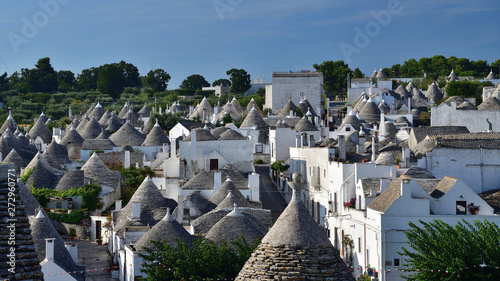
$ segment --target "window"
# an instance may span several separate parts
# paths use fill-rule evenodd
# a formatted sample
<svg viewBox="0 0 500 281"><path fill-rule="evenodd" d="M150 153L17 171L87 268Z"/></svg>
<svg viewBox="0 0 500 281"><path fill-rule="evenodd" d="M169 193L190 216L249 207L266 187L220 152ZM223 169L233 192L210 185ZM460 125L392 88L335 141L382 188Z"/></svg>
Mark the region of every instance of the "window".
<svg viewBox="0 0 500 281"><path fill-rule="evenodd" d="M337 193L334 193L334 212L336 213L338 212L337 207Z"/></svg>
<svg viewBox="0 0 500 281"><path fill-rule="evenodd" d="M255 148L255 152L258 153L263 153L263 145L256 145Z"/></svg>
<svg viewBox="0 0 500 281"><path fill-rule="evenodd" d="M370 264L369 255L369 249L366 249L366 264Z"/></svg>
<svg viewBox="0 0 500 281"><path fill-rule="evenodd" d="M394 266L400 266L400 259L398 258L394 258Z"/></svg>
<svg viewBox="0 0 500 281"><path fill-rule="evenodd" d="M346 126L348 127L345 127L346 131L350 131L350 127Z"/></svg>
<svg viewBox="0 0 500 281"><path fill-rule="evenodd" d="M324 176L326 179L326 169L324 169Z"/></svg>
<svg viewBox="0 0 500 281"><path fill-rule="evenodd" d="M466 205L467 207L466 201L456 201L456 215L466 215Z"/></svg>
<svg viewBox="0 0 500 281"><path fill-rule="evenodd" d="M361 253L361 247L362 249L361 241L361 237L358 237L358 252Z"/></svg>
<svg viewBox="0 0 500 281"><path fill-rule="evenodd" d="M61 202L56 202L56 207L57 209L61 209L62 207L62 206Z"/></svg>

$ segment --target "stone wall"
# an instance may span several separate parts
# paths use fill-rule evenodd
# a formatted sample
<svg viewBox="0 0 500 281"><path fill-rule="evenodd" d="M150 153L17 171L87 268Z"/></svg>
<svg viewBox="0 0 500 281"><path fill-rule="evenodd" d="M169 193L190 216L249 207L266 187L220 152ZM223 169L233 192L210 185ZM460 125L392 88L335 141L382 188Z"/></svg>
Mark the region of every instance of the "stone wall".
<svg viewBox="0 0 500 281"><path fill-rule="evenodd" d="M304 246L295 247L291 246L270 246L269 244L263 243L254 251L235 280L355 280L353 276L339 255L337 250L332 247Z"/></svg>

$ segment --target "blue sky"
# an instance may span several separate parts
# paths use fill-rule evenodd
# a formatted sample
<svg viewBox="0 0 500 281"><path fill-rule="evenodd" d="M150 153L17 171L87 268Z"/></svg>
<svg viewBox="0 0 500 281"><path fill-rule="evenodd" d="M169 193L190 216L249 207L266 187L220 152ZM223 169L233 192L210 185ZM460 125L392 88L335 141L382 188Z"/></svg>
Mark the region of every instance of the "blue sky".
<svg viewBox="0 0 500 281"><path fill-rule="evenodd" d="M55 70L70 70L77 74L83 69L124 60L137 66L142 76L152 69L162 68L172 76L168 89L174 89L190 74L201 74L211 83L218 78L227 78L226 69L242 68L248 71L253 79L265 77L267 82L271 82L271 73L277 71L312 69L313 64L328 60L345 60L352 69L358 67L369 76L375 68L388 67L411 58L430 57L437 55L464 57L474 60L484 59L490 63L500 58L500 0L471 1L453 0L390 1L272 0L198 0L176 1L167 0L147 1L110 1L41 0L37 1L9 1L0 12L0 73L17 71L23 68L32 68L39 58L49 57ZM375 15L387 15L378 22Z"/></svg>

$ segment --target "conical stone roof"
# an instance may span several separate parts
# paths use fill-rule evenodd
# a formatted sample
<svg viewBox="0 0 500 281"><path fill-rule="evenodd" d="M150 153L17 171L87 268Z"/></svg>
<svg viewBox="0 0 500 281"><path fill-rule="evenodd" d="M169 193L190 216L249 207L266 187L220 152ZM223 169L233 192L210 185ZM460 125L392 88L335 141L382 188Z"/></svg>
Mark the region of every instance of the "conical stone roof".
<svg viewBox="0 0 500 281"><path fill-rule="evenodd" d="M217 120L222 121L222 120L226 115L226 113L230 115L232 120L235 122L237 122L241 120L241 117L242 111L238 111L233 105L234 104L227 102L223 107L221 111L217 116Z"/></svg>
<svg viewBox="0 0 500 281"><path fill-rule="evenodd" d="M60 180L55 188L55 190L69 190L73 188L77 189L84 186L85 184L84 176L85 172L82 170L72 170L74 171L70 171L66 172Z"/></svg>
<svg viewBox="0 0 500 281"><path fill-rule="evenodd" d="M248 114L240 126L240 129L256 127L260 132L258 142L261 143L268 143L269 130L269 126L264 120L257 110L253 108Z"/></svg>
<svg viewBox="0 0 500 281"><path fill-rule="evenodd" d="M408 85L406 86L406 90L410 93L412 93L414 88L415 88L415 87L411 81L410 81Z"/></svg>
<svg viewBox="0 0 500 281"><path fill-rule="evenodd" d="M233 196L235 196L240 204L241 207L251 207L251 205L248 201L234 184L232 180L228 177L226 180L220 187L208 200L216 205L219 205L227 196L230 191L232 192Z"/></svg>
<svg viewBox="0 0 500 281"><path fill-rule="evenodd" d="M362 98L358 99L358 101L355 105L353 109L354 109L355 112L360 112L368 100L368 98L366 98L366 93Z"/></svg>
<svg viewBox="0 0 500 281"><path fill-rule="evenodd" d="M262 111L259 107L258 105L253 98L252 98L249 103L248 103L244 112L244 116L248 115L250 111L251 111L253 107L255 107L259 114L259 115L263 116L264 115Z"/></svg>
<svg viewBox="0 0 500 281"><path fill-rule="evenodd" d="M131 122L127 122L123 125L122 125L120 129L111 135L109 139L116 145L121 147L122 146L128 144L126 145L138 146L142 145L142 144L146 138L146 137L134 128L130 123Z"/></svg>
<svg viewBox="0 0 500 281"><path fill-rule="evenodd" d="M84 140L82 137L74 127L71 127L70 129L66 131L66 133L59 143L62 145L67 145L65 146L72 145L79 145L81 146L83 144Z"/></svg>
<svg viewBox="0 0 500 281"><path fill-rule="evenodd" d="M111 114L107 109L98 121L101 126L104 126L108 121L111 115Z"/></svg>
<svg viewBox="0 0 500 281"><path fill-rule="evenodd" d="M120 182L121 177L121 173L117 171L110 170L98 156L97 153L93 153L87 162L83 165L81 169L85 172L85 178L93 180L101 184L104 185L115 188Z"/></svg>
<svg viewBox="0 0 500 281"><path fill-rule="evenodd" d="M218 139L219 140L246 140L247 138L235 131L231 129L229 129L221 134Z"/></svg>
<svg viewBox="0 0 500 281"><path fill-rule="evenodd" d="M457 109L464 110L477 110L477 107L471 103L467 100L465 101L456 107Z"/></svg>
<svg viewBox="0 0 500 281"><path fill-rule="evenodd" d="M415 87L414 89L413 87L412 94L412 99L415 100L427 100L427 99L419 89Z"/></svg>
<svg viewBox="0 0 500 281"><path fill-rule="evenodd" d="M44 156L38 153L33 159L26 167L26 169L33 169L26 181L26 185L31 187L32 186L36 188L45 188L54 189L64 172L55 168L51 166Z"/></svg>
<svg viewBox="0 0 500 281"><path fill-rule="evenodd" d="M390 112L390 106L385 102L386 101L382 99L382 100L378 106L379 110L380 108L381 113L383 112L385 114L389 114Z"/></svg>
<svg viewBox="0 0 500 281"><path fill-rule="evenodd" d="M141 131L141 133L145 135L149 134L151 130L152 130L155 125L152 121L154 120L150 119L144 126Z"/></svg>
<svg viewBox="0 0 500 281"><path fill-rule="evenodd" d="M14 164L15 168L17 174L20 175L21 168L23 168L25 167L27 163L26 162L17 152L17 151L13 148L3 161L5 163L9 163Z"/></svg>
<svg viewBox="0 0 500 281"><path fill-rule="evenodd" d="M343 129L347 124L349 124L354 127L355 130L359 130L362 124L361 122L356 116L352 110L346 116L341 125L339 128L339 130Z"/></svg>
<svg viewBox="0 0 500 281"><path fill-rule="evenodd" d="M313 131L318 131L318 130L304 115L295 126L295 130L298 132Z"/></svg>
<svg viewBox="0 0 500 281"><path fill-rule="evenodd" d="M29 135L32 140L35 140L38 136L42 139L44 143L50 143L52 140L52 134L45 124L41 119L38 119L38 120L33 126L29 132Z"/></svg>
<svg viewBox="0 0 500 281"><path fill-rule="evenodd" d="M262 238L265 234L258 229L262 229L262 225L258 226L255 225L254 222L237 210L236 204L233 211L228 214L216 223L209 231L206 235L206 238L212 240L220 245L225 242L227 245L243 236L246 242L250 245L255 241Z"/></svg>
<svg viewBox="0 0 500 281"><path fill-rule="evenodd" d="M425 97L430 100L439 100L443 99L444 95L443 94L439 89L437 85L433 82L430 86L429 84L428 90L426 92Z"/></svg>
<svg viewBox="0 0 500 281"><path fill-rule="evenodd" d="M6 129L10 129L10 131L14 133L17 129L18 131L18 126L14 119L13 118L10 112L7 118L3 124L0 128L0 134L4 134L4 133Z"/></svg>
<svg viewBox="0 0 500 281"><path fill-rule="evenodd" d="M447 77L447 79L451 81L451 80L456 81L454 80L459 80L459 79L455 72L454 71L453 69L451 72Z"/></svg>
<svg viewBox="0 0 500 281"><path fill-rule="evenodd" d="M380 110L373 100L370 98L363 107L359 113L367 122L378 122L380 119L380 114L381 114Z"/></svg>
<svg viewBox="0 0 500 281"><path fill-rule="evenodd" d="M213 141L217 139L212 135L208 129L202 129L198 128L198 129L192 129L192 131L191 132L194 130L196 131L196 141ZM192 133L191 133L183 140L186 141L191 141L191 139Z"/></svg>
<svg viewBox="0 0 500 281"><path fill-rule="evenodd" d="M398 95L399 93L400 99L406 99L410 97L410 93L407 90L403 85L399 85L395 91Z"/></svg>
<svg viewBox="0 0 500 281"><path fill-rule="evenodd" d="M371 76L370 78L372 79L376 78L377 74L377 72L375 68L374 71Z"/></svg>
<svg viewBox="0 0 500 281"><path fill-rule="evenodd" d="M236 280L266 280L290 278L290 272L303 280L355 280L354 278L323 230L308 213L297 194L298 190L302 189L306 184L301 183L301 176L297 173L293 175L293 182L290 184L294 190L291 201L259 245L238 275ZM322 262L308 262L315 260Z"/></svg>
<svg viewBox="0 0 500 281"><path fill-rule="evenodd" d="M222 133L226 132L227 130L231 130L230 128L226 127L217 127L215 128L210 130L210 132L216 139L220 139L218 138L220 137Z"/></svg>
<svg viewBox="0 0 500 281"><path fill-rule="evenodd" d="M496 79L496 76L492 71L491 69L490 72L487 77L483 78L486 80L491 80Z"/></svg>
<svg viewBox="0 0 500 281"><path fill-rule="evenodd" d="M121 119L125 119L124 118L128 112L129 110L129 106L127 101L122 108L117 116L118 117Z"/></svg>
<svg viewBox="0 0 500 281"><path fill-rule="evenodd" d="M388 166L391 165L395 165L395 160L392 154L391 154L387 152L382 152L377 158L375 162L376 165L384 165Z"/></svg>
<svg viewBox="0 0 500 281"><path fill-rule="evenodd" d="M106 111L100 104L99 101L92 111L89 116L90 119L95 118L96 120L100 120L100 119Z"/></svg>
<svg viewBox="0 0 500 281"><path fill-rule="evenodd" d="M479 110L500 110L500 100L494 97L490 97L482 102L477 108Z"/></svg>
<svg viewBox="0 0 500 281"><path fill-rule="evenodd" d="M192 113L189 117L191 120L197 117L202 118L203 118L203 109L205 109L205 117L206 119L210 117L210 116L214 114L214 110L213 108L205 97L202 100L196 107Z"/></svg>
<svg viewBox="0 0 500 281"><path fill-rule="evenodd" d="M114 229L118 232L128 225L135 223L132 219L132 208L133 202L140 202L140 216L139 223L143 225L148 225L153 226L166 216L168 207L172 210L178 205L174 200L163 197L156 185L153 182L149 176L147 176L135 192L129 202L121 211L117 212L116 224Z"/></svg>
<svg viewBox="0 0 500 281"><path fill-rule="evenodd" d="M118 131L122 126L123 124L119 117L113 112L112 112L108 121L106 130L114 132Z"/></svg>
<svg viewBox="0 0 500 281"><path fill-rule="evenodd" d="M81 119L83 120L80 120L79 124L75 127L77 131L81 134L82 131L86 125L90 120L86 115L85 117Z"/></svg>
<svg viewBox="0 0 500 281"><path fill-rule="evenodd" d="M48 146L45 152L49 152L57 161L60 165L64 164L68 164L72 162L68 159L68 152L66 147L57 143L56 141L52 141Z"/></svg>
<svg viewBox="0 0 500 281"><path fill-rule="evenodd" d="M318 116L315 111L311 104L310 105L309 101L305 98L299 102L297 106L305 116L308 111L314 116Z"/></svg>
<svg viewBox="0 0 500 281"><path fill-rule="evenodd" d="M147 136L142 145L143 146L161 146L164 144L168 144L170 143L169 139L162 129L158 123L156 123L153 128Z"/></svg>
<svg viewBox="0 0 500 281"><path fill-rule="evenodd" d="M141 252L148 248L153 250L157 250L157 247L150 241L162 241L166 242L169 246L176 247L177 245L177 240L186 242L190 246L194 241L194 237L187 232L186 229L173 218L168 209L165 217L157 223L143 236L135 243L134 247L137 251Z"/></svg>
<svg viewBox="0 0 500 281"><path fill-rule="evenodd" d="M147 105L147 103L145 103L143 107L139 110L138 114L143 117L150 117L151 115L151 110Z"/></svg>
<svg viewBox="0 0 500 281"><path fill-rule="evenodd" d="M22 201L19 188L16 184L14 187L14 191L10 191L9 188L12 189L12 185L8 180L8 169L12 169L15 167L10 164L0 165L0 203L3 209L3 218L0 222L0 232L3 236L2 243L2 247L0 247L0 260L3 264L0 273L0 280L43 280L44 275L41 270L40 261L42 261L38 258L28 218L25 208L25 203L21 204L17 203ZM11 273L6 269L9 268L7 255L11 253L10 247L15 248L16 258L16 273ZM16 203L16 210L13 217L11 217L12 221L5 219L7 215L7 207L11 197L15 199ZM10 234L9 225L15 220L15 245L7 245L8 240L6 237ZM8 196L9 192L13 192L14 196Z"/></svg>
<svg viewBox="0 0 500 281"><path fill-rule="evenodd" d="M290 110L294 110L298 108L297 107L290 98L285 105L278 111L277 116L279 118L283 118L289 116L290 112Z"/></svg>
<svg viewBox="0 0 500 281"><path fill-rule="evenodd" d="M92 117L90 121L79 131L80 135L85 139L94 139L101 133L102 129L102 127L96 119Z"/></svg>
<svg viewBox="0 0 500 281"><path fill-rule="evenodd" d="M235 97L233 97L233 98L230 103L231 103L232 107L233 107L240 117L240 119L242 115L243 117L244 110Z"/></svg>
<svg viewBox="0 0 500 281"><path fill-rule="evenodd" d="M387 78L387 76L383 70L382 69L381 67L378 73L377 72L376 78L379 79Z"/></svg>
<svg viewBox="0 0 500 281"><path fill-rule="evenodd" d="M231 208L234 207L235 204L239 206L241 206L246 202L241 202L241 198L237 197L234 195L232 190L230 190L227 194L223 201L222 201L217 205L216 209L220 210L221 209Z"/></svg>

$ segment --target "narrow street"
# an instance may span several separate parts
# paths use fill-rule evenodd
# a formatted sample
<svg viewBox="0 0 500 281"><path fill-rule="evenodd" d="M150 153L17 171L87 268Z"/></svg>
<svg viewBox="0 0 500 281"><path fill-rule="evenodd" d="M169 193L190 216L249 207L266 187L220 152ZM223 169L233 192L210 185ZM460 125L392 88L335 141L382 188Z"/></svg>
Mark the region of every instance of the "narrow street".
<svg viewBox="0 0 500 281"><path fill-rule="evenodd" d="M271 210L272 219L274 223L284 210L288 204L284 199L281 194L277 189L269 175L269 165L256 165L255 167L256 173L260 174L260 201L262 202L263 208Z"/></svg>

